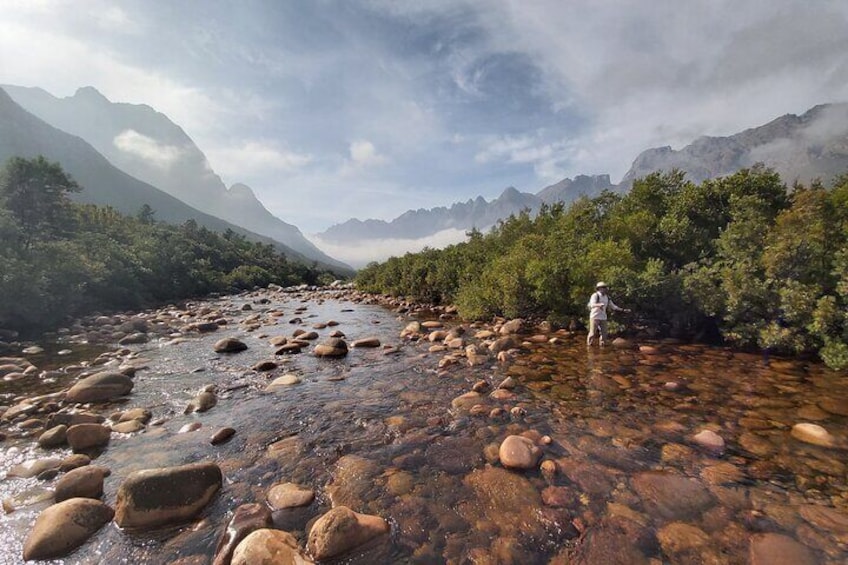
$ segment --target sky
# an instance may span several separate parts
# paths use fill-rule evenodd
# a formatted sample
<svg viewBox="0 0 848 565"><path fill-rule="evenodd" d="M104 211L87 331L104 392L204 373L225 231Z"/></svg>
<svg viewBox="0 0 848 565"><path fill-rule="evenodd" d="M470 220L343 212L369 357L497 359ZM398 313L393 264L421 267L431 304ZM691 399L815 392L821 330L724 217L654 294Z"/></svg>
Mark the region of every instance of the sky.
<svg viewBox="0 0 848 565"><path fill-rule="evenodd" d="M71 96L79 86L92 85L113 101L149 104L183 127L227 184L248 183L271 212L311 234L352 217L390 219L409 209L446 205L480 195L493 199L508 185L534 192L567 176L608 173L616 183L642 149L667 145L679 148L701 135L727 135L824 102L848 101L848 2L821 0L586 1L548 0L425 0L111 1L0 0L0 83L42 87L57 96Z"/></svg>

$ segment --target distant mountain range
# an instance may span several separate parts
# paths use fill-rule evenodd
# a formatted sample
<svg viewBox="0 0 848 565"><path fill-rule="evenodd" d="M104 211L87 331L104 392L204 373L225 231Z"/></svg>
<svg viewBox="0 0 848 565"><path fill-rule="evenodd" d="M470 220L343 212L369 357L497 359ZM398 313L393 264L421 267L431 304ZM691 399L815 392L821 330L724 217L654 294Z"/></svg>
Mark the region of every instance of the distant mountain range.
<svg viewBox="0 0 848 565"><path fill-rule="evenodd" d="M155 187L194 209L237 226L248 227L250 231L280 243L299 257L338 269L349 270L348 266L326 255L305 238L298 228L277 218L266 209L247 185L236 184L228 189L211 167L205 156L186 133L166 116L148 106L111 102L93 87L80 88L72 97L58 98L42 89L5 85L3 89L22 108L57 129L82 139L116 168L151 187ZM93 188L72 170L73 175L92 193L88 197L97 198L96 203L109 204L126 212L123 202L113 202L117 194L105 193L94 197ZM168 221L174 214L185 215L185 211L176 214L163 202L158 206L148 202L157 212L157 218ZM53 157L64 165L64 160ZM40 127L43 135L50 136Z"/></svg>
<svg viewBox="0 0 848 565"><path fill-rule="evenodd" d="M335 245L362 246L372 239L412 240L426 238L447 229L467 230L473 228L485 230L500 220L527 209L534 213L545 203L563 202L567 204L582 196L595 196L606 190L622 193L627 192L635 180L658 170L679 169L687 173L688 178L696 182L727 175L759 162L775 169L789 185L796 181L807 182L817 178L829 183L836 175L848 172L848 103L816 106L800 116L788 114L764 125L726 137L702 137L678 151L665 147L649 149L641 153L619 183L612 185L609 175L578 176L573 179L567 178L534 194L519 191L512 187L507 188L498 198L490 202L481 197L445 207L411 210L390 221L353 219L333 226L317 236L321 241Z"/></svg>
<svg viewBox="0 0 848 565"><path fill-rule="evenodd" d="M53 127L16 104L4 90L0 88L0 163L14 156L33 158L39 155L45 156L48 160L58 162L84 189L80 192L72 195L73 199L79 202L110 206L123 213L130 215L137 213L143 205L147 204L156 211L156 220L178 224L193 218L198 224L215 231L222 232L230 229L253 240L272 245L292 260L311 264L313 260L275 240L202 212L149 184L141 181L114 166L88 143L82 139ZM326 267L338 268L326 263L320 263Z"/></svg>

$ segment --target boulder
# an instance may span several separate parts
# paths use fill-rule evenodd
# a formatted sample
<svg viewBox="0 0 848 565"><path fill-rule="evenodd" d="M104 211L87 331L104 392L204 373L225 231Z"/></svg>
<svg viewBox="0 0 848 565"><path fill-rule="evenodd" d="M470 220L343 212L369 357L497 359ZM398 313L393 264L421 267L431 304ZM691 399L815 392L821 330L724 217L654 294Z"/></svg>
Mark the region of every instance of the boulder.
<svg viewBox="0 0 848 565"><path fill-rule="evenodd" d="M516 337L509 335L498 339L489 345L489 351L494 354L497 354L501 352L520 347L520 342Z"/></svg>
<svg viewBox="0 0 848 565"><path fill-rule="evenodd" d="M236 338L228 337L220 340L215 343L213 348L216 353L234 353L243 351L248 348L246 344Z"/></svg>
<svg viewBox="0 0 848 565"><path fill-rule="evenodd" d="M173 467L152 469L134 472L121 484L117 493L115 521L119 527L134 529L151 529L170 524L181 523L194 517L208 504L221 487L223 478L220 468L214 463L208 462Z"/></svg>
<svg viewBox="0 0 848 565"><path fill-rule="evenodd" d="M75 452L102 446L108 444L111 434L111 429L100 424L90 423L72 425L67 431L67 442Z"/></svg>
<svg viewBox="0 0 848 565"><path fill-rule="evenodd" d="M254 503L249 503L238 506L217 544L213 565L227 565L231 563L231 559L236 548L241 542L253 532L262 529L269 528L273 525L271 511L262 504Z"/></svg>
<svg viewBox="0 0 848 565"><path fill-rule="evenodd" d="M5 474L9 478L29 478L37 476L45 471L58 468L63 460L55 458L44 458L46 459L29 460L14 466Z"/></svg>
<svg viewBox="0 0 848 565"><path fill-rule="evenodd" d="M99 499L103 492L104 479L109 473L108 469L97 466L88 465L76 468L68 472L60 478L55 487L55 500L58 502L73 498L84 498Z"/></svg>
<svg viewBox="0 0 848 565"><path fill-rule="evenodd" d="M301 554L296 539L288 532L272 529L259 529L249 534L236 548L231 561L231 565L312 565L314 562Z"/></svg>
<svg viewBox="0 0 848 565"><path fill-rule="evenodd" d="M37 518L25 541L23 552L23 560L42 560L63 557L81 545L104 525L112 519L114 512L110 507L99 501L88 498L72 498L46 508Z"/></svg>
<svg viewBox="0 0 848 565"><path fill-rule="evenodd" d="M324 342L316 346L314 350L314 355L317 357L325 357L329 358L344 357L348 352L348 347L345 341L339 338L329 338Z"/></svg>
<svg viewBox="0 0 848 565"><path fill-rule="evenodd" d="M504 467L512 469L524 470L535 468L543 452L529 439L523 436L511 435L506 438L501 444L499 450L499 458Z"/></svg>
<svg viewBox="0 0 848 565"><path fill-rule="evenodd" d="M73 385L66 394L66 401L71 402L83 403L98 402L107 402L127 394L133 389L134 383L131 378L123 374L115 372L101 372L82 379Z"/></svg>
<svg viewBox="0 0 848 565"><path fill-rule="evenodd" d="M522 330L525 322L521 319L514 319L504 323L501 327L499 331L501 335L507 335L520 333Z"/></svg>
<svg viewBox="0 0 848 565"><path fill-rule="evenodd" d="M318 560L325 559L343 554L381 535L388 533L390 529L389 524L381 517L357 513L344 506L339 506L326 513L315 522L310 530L308 538L308 548L311 555Z"/></svg>

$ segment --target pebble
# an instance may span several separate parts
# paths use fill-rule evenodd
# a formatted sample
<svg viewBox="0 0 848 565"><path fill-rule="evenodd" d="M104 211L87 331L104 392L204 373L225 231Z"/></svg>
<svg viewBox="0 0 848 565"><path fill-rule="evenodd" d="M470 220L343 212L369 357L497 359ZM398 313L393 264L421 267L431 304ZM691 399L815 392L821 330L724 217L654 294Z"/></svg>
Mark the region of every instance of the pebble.
<svg viewBox="0 0 848 565"><path fill-rule="evenodd" d="M214 445L218 445L223 443L227 441L232 438L236 434L236 430L230 427L224 427L217 430L210 438L210 444Z"/></svg>
<svg viewBox="0 0 848 565"><path fill-rule="evenodd" d="M725 443L722 437L710 430L703 430L692 437L693 442L705 450L713 454L718 456L723 454L725 450Z"/></svg>
<svg viewBox="0 0 848 565"><path fill-rule="evenodd" d="M792 437L800 441L824 447L834 447L836 442L834 437L824 428L816 424L808 423L800 423L794 425L791 431Z"/></svg>
<svg viewBox="0 0 848 565"><path fill-rule="evenodd" d="M543 452L528 438L522 436L510 435L501 444L499 450L499 457L501 464L508 468L512 469L525 470L535 468Z"/></svg>

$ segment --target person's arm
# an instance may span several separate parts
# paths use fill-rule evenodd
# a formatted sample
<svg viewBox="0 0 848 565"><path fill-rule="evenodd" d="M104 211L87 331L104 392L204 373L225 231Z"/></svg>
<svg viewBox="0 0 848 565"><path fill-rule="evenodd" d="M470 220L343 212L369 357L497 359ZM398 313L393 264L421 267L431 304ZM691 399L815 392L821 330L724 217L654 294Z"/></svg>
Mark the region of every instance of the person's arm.
<svg viewBox="0 0 848 565"><path fill-rule="evenodd" d="M612 307L613 311L627 312L631 312L630 311L629 309L622 308L618 306L610 299L609 302L609 306Z"/></svg>

